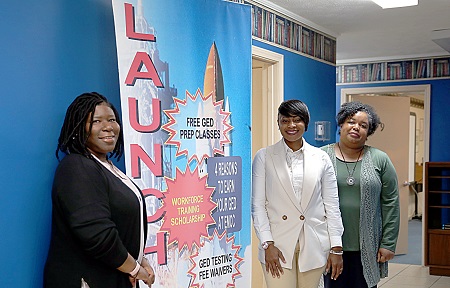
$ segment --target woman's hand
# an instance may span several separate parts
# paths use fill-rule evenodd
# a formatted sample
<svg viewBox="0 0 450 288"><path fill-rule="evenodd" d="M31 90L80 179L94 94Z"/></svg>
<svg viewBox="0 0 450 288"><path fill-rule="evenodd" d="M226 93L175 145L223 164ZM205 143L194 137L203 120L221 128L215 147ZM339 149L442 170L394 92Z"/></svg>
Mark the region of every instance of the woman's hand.
<svg viewBox="0 0 450 288"><path fill-rule="evenodd" d="M146 258L144 256L142 263L141 262L142 267L146 270L149 275L149 277L150 281L148 283L144 281L150 288L153 283L154 283L155 279L155 274L153 269L150 265L150 264Z"/></svg>
<svg viewBox="0 0 450 288"><path fill-rule="evenodd" d="M270 244L266 250L265 251L265 266L267 273L271 273L273 278L277 277L280 278L280 274L284 273L280 263L280 258L283 263L286 263L285 259L282 253L274 244Z"/></svg>
<svg viewBox="0 0 450 288"><path fill-rule="evenodd" d="M377 262L379 262L383 263L388 261L394 258L395 253L394 252L384 248L379 248L377 255Z"/></svg>
<svg viewBox="0 0 450 288"><path fill-rule="evenodd" d="M121 266L117 268L121 272L129 274L129 280L132 285L132 287L136 287L137 280L141 280L150 287L155 282L155 276L154 271L150 265L147 259L144 257L140 264L128 253L127 259L125 261ZM136 274L136 269L138 270Z"/></svg>
<svg viewBox="0 0 450 288"><path fill-rule="evenodd" d="M332 280L336 280L343 271L343 262L342 255L340 255L330 254L327 261L326 268L326 272L329 273L331 272L331 277Z"/></svg>
<svg viewBox="0 0 450 288"><path fill-rule="evenodd" d="M129 276L129 280L132 285L133 288L137 287L136 286L136 282L137 282L136 278L134 278L131 276Z"/></svg>
<svg viewBox="0 0 450 288"><path fill-rule="evenodd" d="M133 287L137 286L136 285L137 280L141 280L150 288L152 288L151 287L155 280L155 276L153 268L150 265L147 259L145 258L144 257L141 263L141 266L135 278L130 276L129 279Z"/></svg>

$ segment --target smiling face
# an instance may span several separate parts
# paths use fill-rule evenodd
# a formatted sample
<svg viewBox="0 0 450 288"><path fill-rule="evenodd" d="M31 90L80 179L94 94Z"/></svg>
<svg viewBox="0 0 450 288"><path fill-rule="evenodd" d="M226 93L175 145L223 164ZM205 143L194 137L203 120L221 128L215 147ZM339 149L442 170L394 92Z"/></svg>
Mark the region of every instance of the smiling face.
<svg viewBox="0 0 450 288"><path fill-rule="evenodd" d="M353 115L347 118L341 126L340 133L340 141L350 147L356 147L356 148L364 146L368 136L369 124L368 113L361 111L359 111Z"/></svg>
<svg viewBox="0 0 450 288"><path fill-rule="evenodd" d="M87 149L98 158L103 161L107 161L107 154L113 151L117 143L120 131L120 125L117 123L115 115L112 109L104 103L101 104L96 106L94 114L95 115L89 114L85 125L86 133L89 135L86 144ZM92 123L91 131L89 133L90 124Z"/></svg>
<svg viewBox="0 0 450 288"><path fill-rule="evenodd" d="M279 114L278 119L278 123L279 129L283 137L286 144L294 151L299 150L302 146L302 138L305 131L305 124L303 120L298 116L286 116Z"/></svg>

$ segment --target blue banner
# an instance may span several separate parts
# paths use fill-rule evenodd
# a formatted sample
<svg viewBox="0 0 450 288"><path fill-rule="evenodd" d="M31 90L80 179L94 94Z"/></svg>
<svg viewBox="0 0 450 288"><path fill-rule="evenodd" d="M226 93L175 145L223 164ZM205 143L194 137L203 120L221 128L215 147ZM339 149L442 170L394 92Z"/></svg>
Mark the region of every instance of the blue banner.
<svg viewBox="0 0 450 288"><path fill-rule="evenodd" d="M250 220L251 120L251 12L249 6L220 0L171 0L133 1L113 0L121 99L122 120L125 143L125 160L126 172L142 190L146 198L148 234L144 252L157 273L154 287L250 287L251 271L251 224Z"/></svg>

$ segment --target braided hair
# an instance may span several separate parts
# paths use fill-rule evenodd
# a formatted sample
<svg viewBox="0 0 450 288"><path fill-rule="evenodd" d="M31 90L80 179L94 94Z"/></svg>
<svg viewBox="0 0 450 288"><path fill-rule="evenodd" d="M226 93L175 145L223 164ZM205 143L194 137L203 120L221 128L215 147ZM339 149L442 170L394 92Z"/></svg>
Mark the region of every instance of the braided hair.
<svg viewBox="0 0 450 288"><path fill-rule="evenodd" d="M337 122L339 127L350 117L354 116L358 112L363 112L367 113L368 117L369 127L368 132L368 136L372 135L376 130L381 123L382 128L383 130L383 124L380 119L375 110L372 106L356 101L351 102L347 102L342 104L340 109L336 117Z"/></svg>
<svg viewBox="0 0 450 288"><path fill-rule="evenodd" d="M66 112L65 118L61 130L56 151L56 156L59 161L59 153L60 151L67 155L73 153L81 154L91 159L91 154L86 147L86 143L92 128L92 121L90 124L89 131L86 131L86 125L87 121L90 121L90 115L93 115L97 106L103 103L105 104L113 110L116 120L120 127L122 127L117 110L107 99L106 97L96 92L82 93L71 103ZM118 159L123 155L123 133L121 128L118 139L114 150L110 153L110 157L114 157Z"/></svg>

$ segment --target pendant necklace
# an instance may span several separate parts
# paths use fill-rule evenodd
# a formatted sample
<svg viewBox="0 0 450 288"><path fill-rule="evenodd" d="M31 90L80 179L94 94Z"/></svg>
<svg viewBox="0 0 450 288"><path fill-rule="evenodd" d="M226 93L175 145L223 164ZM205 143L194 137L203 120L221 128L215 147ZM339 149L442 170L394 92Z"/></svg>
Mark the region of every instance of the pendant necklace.
<svg viewBox="0 0 450 288"><path fill-rule="evenodd" d="M350 171L350 170L340 147L339 143L337 143L338 147L344 161L345 165L347 169L348 175L349 175L346 180L347 185L352 186L355 184L355 179L353 176L354 173L360 157L364 148L364 147L361 149L359 155L351 172Z"/></svg>

